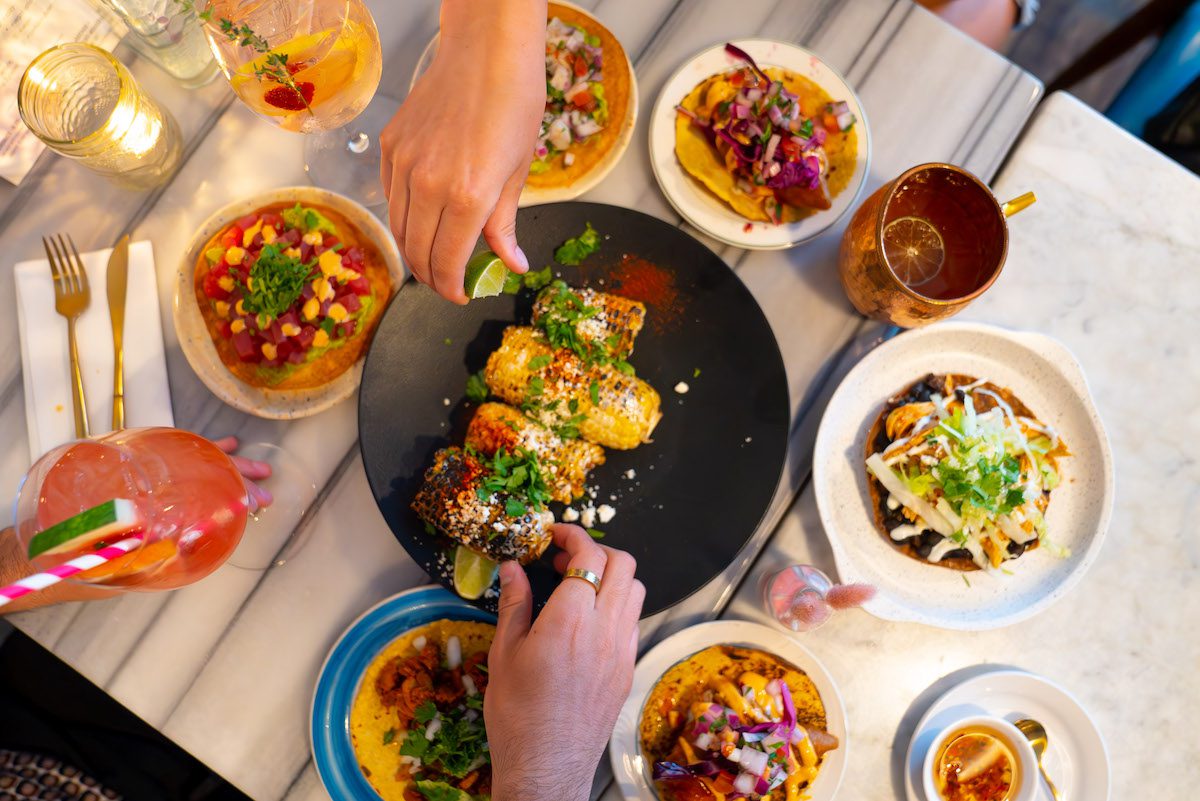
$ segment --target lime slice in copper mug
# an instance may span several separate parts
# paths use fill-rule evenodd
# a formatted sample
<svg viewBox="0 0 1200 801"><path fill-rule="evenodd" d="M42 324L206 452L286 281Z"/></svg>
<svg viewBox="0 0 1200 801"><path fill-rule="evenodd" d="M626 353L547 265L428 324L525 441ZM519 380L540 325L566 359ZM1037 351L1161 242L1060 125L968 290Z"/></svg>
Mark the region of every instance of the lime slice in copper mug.
<svg viewBox="0 0 1200 801"><path fill-rule="evenodd" d="M917 287L930 281L940 273L945 261L945 247L941 235L931 223L918 217L908 216L892 221L883 230L883 244L885 257L898 278L909 287Z"/></svg>
<svg viewBox="0 0 1200 801"><path fill-rule="evenodd" d="M473 256L469 261L466 268L464 287L465 294L470 299L496 296L500 295L504 288L508 270L501 259L493 252L485 250Z"/></svg>
<svg viewBox="0 0 1200 801"><path fill-rule="evenodd" d="M479 599L494 581L498 571L498 563L463 546L457 546L454 562L454 586L459 595L468 600Z"/></svg>
<svg viewBox="0 0 1200 801"><path fill-rule="evenodd" d="M114 499L75 515L38 533L31 538L28 548L28 556L32 558L41 555L51 555L87 550L105 542L114 542L117 535L131 531L141 526L141 520L135 505L130 500Z"/></svg>

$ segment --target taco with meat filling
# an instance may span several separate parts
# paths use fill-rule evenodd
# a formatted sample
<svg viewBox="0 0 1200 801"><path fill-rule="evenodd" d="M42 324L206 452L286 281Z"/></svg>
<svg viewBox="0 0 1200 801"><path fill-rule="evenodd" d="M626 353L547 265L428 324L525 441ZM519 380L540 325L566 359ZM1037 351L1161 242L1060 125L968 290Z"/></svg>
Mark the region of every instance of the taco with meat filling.
<svg viewBox="0 0 1200 801"><path fill-rule="evenodd" d="M995 570L1040 545L1059 558L1069 556L1069 550L1055 545L1045 518L1051 495L1061 482L1059 461L1071 454L1054 428L1042 422L1011 390L971 376L955 374L930 374L887 400L868 432L865 451L871 507L879 533L899 551L928 564L964 571Z"/></svg>
<svg viewBox="0 0 1200 801"><path fill-rule="evenodd" d="M831 206L833 199L848 186L856 168L857 137L852 130L857 121L845 101L836 101L819 85L798 73L775 67L760 68L747 53L728 43L725 50L745 63L736 69L709 77L694 88L677 106L675 154L685 171L747 220L780 223L794 222Z"/></svg>

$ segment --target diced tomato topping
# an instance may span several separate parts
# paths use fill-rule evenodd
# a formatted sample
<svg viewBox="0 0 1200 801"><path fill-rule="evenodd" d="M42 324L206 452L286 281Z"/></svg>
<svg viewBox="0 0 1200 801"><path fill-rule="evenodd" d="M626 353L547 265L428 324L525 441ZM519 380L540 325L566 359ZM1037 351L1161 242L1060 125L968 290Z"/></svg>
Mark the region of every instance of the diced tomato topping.
<svg viewBox="0 0 1200 801"><path fill-rule="evenodd" d="M361 302L358 295L351 293L347 293L340 297L339 300L349 313L353 314L361 308Z"/></svg>
<svg viewBox="0 0 1200 801"><path fill-rule="evenodd" d="M322 245L326 250L340 244L340 239L332 234L325 233L323 239Z"/></svg>
<svg viewBox="0 0 1200 801"><path fill-rule="evenodd" d="M276 243L285 248L299 244L303 235L299 229L290 229L276 238Z"/></svg>
<svg viewBox="0 0 1200 801"><path fill-rule="evenodd" d="M222 246L227 249L234 246L241 246L243 234L243 229L235 225L225 232L222 236L220 242Z"/></svg>
<svg viewBox="0 0 1200 801"><path fill-rule="evenodd" d="M577 54L574 59L573 72L576 77L582 77L588 73L588 61L581 55Z"/></svg>
<svg viewBox="0 0 1200 801"><path fill-rule="evenodd" d="M264 227L275 227L277 230L282 227L283 218L281 214L274 212L267 212L262 215L262 218Z"/></svg>
<svg viewBox="0 0 1200 801"><path fill-rule="evenodd" d="M732 86L741 86L744 81L744 73L740 71L735 72L730 76L729 81Z"/></svg>
<svg viewBox="0 0 1200 801"><path fill-rule="evenodd" d="M316 334L317 328L311 325L307 325L302 328L300 333L294 339L298 348L303 350L307 350L311 347Z"/></svg>
<svg viewBox="0 0 1200 801"><path fill-rule="evenodd" d="M357 321L349 320L338 325L337 330L338 337L345 338L352 336L356 328Z"/></svg>
<svg viewBox="0 0 1200 801"><path fill-rule="evenodd" d="M370 281L364 276L360 276L352 280L347 283L347 288L351 290L355 295L365 296L371 294Z"/></svg>
<svg viewBox="0 0 1200 801"><path fill-rule="evenodd" d="M222 338L227 339L232 338L231 321L227 320L221 323L220 331Z"/></svg>
<svg viewBox="0 0 1200 801"><path fill-rule="evenodd" d="M218 283L224 274L218 273L215 269L209 271L205 276L203 280L203 289L205 296L213 300L226 300L230 297L230 293L222 288Z"/></svg>
<svg viewBox="0 0 1200 801"><path fill-rule="evenodd" d="M250 362L257 361L259 356L260 352L256 347L252 336L248 331L244 330L232 336L232 343L240 360L244 362Z"/></svg>
<svg viewBox="0 0 1200 801"><path fill-rule="evenodd" d="M246 230L250 228L259 220L259 214L249 214L237 220L236 225L239 228L244 232Z"/></svg>
<svg viewBox="0 0 1200 801"><path fill-rule="evenodd" d="M572 96L571 103L583 111L588 112L594 110L597 104L590 91L584 91L579 92Z"/></svg>
<svg viewBox="0 0 1200 801"><path fill-rule="evenodd" d="M293 352L294 348L293 344L285 338L277 344L277 360L285 360Z"/></svg>
<svg viewBox="0 0 1200 801"><path fill-rule="evenodd" d="M830 114L824 114L822 118L822 124L829 132L836 132L840 131L836 117Z"/></svg>
<svg viewBox="0 0 1200 801"><path fill-rule="evenodd" d="M307 355L305 351L300 349L295 349L287 356L287 361L292 364L300 364L304 362Z"/></svg>

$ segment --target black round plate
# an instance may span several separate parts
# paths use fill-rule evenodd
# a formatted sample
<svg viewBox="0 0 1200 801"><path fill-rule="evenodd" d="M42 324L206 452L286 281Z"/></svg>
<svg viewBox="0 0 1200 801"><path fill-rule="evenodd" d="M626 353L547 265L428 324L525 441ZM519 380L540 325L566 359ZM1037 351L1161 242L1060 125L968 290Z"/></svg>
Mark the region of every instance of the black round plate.
<svg viewBox="0 0 1200 801"><path fill-rule="evenodd" d="M573 202L526 208L517 215L521 244L535 269L552 262L553 250L591 223L604 237L600 250L579 266L554 268L569 285L612 289L611 274L627 253L674 272L679 308L673 318L651 305L630 362L661 395L664 416L649 443L630 451L607 449L607 462L592 473L589 484L600 486L595 504L608 503L618 510L611 522L594 525L605 532L604 544L633 553L647 593L643 615L658 613L686 598L726 568L756 529L776 489L786 456L790 409L785 369L772 330L749 290L717 255L682 231L652 216L614 206ZM359 407L360 444L368 482L387 524L412 557L452 591L452 552L446 541L428 534L410 506L436 450L461 442L475 405L464 399L467 376L483 368L508 324L529 324L533 293L476 300L462 308L446 302L428 288L410 281L395 296L378 327L364 366ZM527 568L538 608L545 602L559 580L548 554ZM491 591L475 603L494 612L497 599ZM680 381L689 385L685 395L674 391Z"/></svg>

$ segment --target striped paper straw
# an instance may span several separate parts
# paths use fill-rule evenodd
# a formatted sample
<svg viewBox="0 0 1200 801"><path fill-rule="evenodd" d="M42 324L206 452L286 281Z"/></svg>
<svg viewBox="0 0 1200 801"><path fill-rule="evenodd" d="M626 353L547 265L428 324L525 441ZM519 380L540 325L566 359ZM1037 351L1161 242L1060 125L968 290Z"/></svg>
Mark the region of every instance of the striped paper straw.
<svg viewBox="0 0 1200 801"><path fill-rule="evenodd" d="M115 558L126 554L138 547L142 542L143 534L138 533L112 545L69 561L52 569L29 576L7 586L0 587L0 607L14 600L30 593L42 590L72 576L99 566Z"/></svg>

